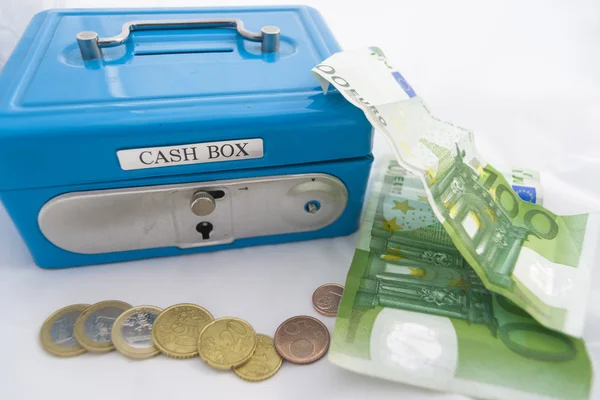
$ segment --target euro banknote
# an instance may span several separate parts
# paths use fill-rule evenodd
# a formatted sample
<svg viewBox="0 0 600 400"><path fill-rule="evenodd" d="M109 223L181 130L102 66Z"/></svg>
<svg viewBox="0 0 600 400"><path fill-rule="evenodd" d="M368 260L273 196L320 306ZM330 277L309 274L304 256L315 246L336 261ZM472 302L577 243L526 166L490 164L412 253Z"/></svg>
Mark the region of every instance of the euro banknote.
<svg viewBox="0 0 600 400"><path fill-rule="evenodd" d="M473 132L437 118L399 72L389 62L379 48L370 48L362 51L336 53L314 68L313 72L325 91L331 84L350 102L364 111L369 121L390 143L400 164L418 177L423 184L426 198L453 243L477 274L487 288L506 297L525 310L545 326L575 336L581 336L584 323L586 298L589 292L590 271L595 263L600 214L558 215L541 206L521 199L499 171L483 159L475 148ZM391 233L404 229L391 221L387 226Z"/></svg>
<svg viewBox="0 0 600 400"><path fill-rule="evenodd" d="M329 358L332 363L356 372L433 389L455 392L486 399L587 399L590 393L592 376L590 360L583 341L544 327L509 299L489 290L457 249L429 205L421 180L403 168L393 159L384 163L381 173L374 183L359 235L358 243L346 282L332 337Z"/></svg>

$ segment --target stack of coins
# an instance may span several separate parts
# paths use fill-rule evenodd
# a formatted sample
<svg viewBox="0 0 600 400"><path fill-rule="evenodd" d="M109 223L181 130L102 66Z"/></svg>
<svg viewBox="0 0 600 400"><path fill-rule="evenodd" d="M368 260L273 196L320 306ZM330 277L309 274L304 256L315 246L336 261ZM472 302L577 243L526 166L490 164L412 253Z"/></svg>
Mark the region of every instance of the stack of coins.
<svg viewBox="0 0 600 400"><path fill-rule="evenodd" d="M103 301L93 305L77 304L65 307L50 315L41 327L40 338L43 348L53 355L64 357L76 356L86 352L105 353L115 349L125 356L135 359L148 359L161 353L175 359L185 359L198 356L211 367L222 370L231 370L240 378L250 381L260 381L270 378L280 369L283 359L296 364L307 364L317 361L327 353L330 340L329 332L322 322L310 316L295 316L283 322L277 329L273 338L267 335L257 333L247 321L235 317L214 318L210 312L195 304L177 304L163 310L154 306L135 306L119 301ZM335 283L320 286L313 294L313 307L323 315L336 316L343 288Z"/></svg>

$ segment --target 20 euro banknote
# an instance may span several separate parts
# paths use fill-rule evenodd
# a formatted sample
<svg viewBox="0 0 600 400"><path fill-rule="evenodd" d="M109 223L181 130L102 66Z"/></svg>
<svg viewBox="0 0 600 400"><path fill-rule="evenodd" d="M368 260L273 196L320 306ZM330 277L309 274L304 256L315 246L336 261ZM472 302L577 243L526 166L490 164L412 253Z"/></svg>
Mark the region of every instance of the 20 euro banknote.
<svg viewBox="0 0 600 400"><path fill-rule="evenodd" d="M348 275L333 334L329 357L333 363L356 372L434 389L463 393L479 398L502 399L586 399L590 392L592 370L585 346L582 341L544 327L506 297L489 291L455 246L428 203L421 180L398 165L396 161L384 161L380 176L374 183L359 235L358 243Z"/></svg>
<svg viewBox="0 0 600 400"><path fill-rule="evenodd" d="M436 118L398 71L393 68L379 49L371 48L361 51L336 53L312 70L325 91L331 83L350 102L363 110L369 120L389 141L400 164L419 177L424 187L424 196L429 202L435 215L451 238L453 243L477 274L487 288L510 299L547 327L579 337L583 330L586 298L589 291L590 270L596 262L595 258L600 220L599 214L586 214L565 216L558 215L541 206L520 199L501 173L486 162L476 150L472 132ZM399 225L390 222L387 227L391 233L403 230Z"/></svg>

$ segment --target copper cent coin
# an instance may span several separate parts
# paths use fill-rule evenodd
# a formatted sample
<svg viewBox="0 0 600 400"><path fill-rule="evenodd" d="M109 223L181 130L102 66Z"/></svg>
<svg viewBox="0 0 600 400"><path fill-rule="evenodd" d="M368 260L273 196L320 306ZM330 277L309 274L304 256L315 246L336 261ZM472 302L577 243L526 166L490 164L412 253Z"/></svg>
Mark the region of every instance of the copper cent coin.
<svg viewBox="0 0 600 400"><path fill-rule="evenodd" d="M328 329L321 321L309 316L295 316L285 321L280 325L275 334L275 348L278 354L287 361L297 364L306 364L314 362L318 360L324 356L328 349L330 341L330 337Z"/></svg>
<svg viewBox="0 0 600 400"><path fill-rule="evenodd" d="M321 286L315 290L312 297L313 307L321 314L328 316L335 316L337 315L344 288L344 287L338 284L333 284L329 283Z"/></svg>

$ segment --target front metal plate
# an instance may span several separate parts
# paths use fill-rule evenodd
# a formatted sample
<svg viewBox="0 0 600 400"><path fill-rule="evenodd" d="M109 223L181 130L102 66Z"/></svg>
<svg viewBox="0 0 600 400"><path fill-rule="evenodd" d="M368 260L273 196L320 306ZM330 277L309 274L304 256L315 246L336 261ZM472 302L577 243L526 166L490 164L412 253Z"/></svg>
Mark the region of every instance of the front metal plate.
<svg viewBox="0 0 600 400"><path fill-rule="evenodd" d="M39 227L47 239L60 248L77 253L92 254L175 246L181 248L187 248L232 243L235 239L318 230L334 222L343 213L349 196L344 185L338 178L324 174L303 174L231 180L66 193L51 200L41 209L38 218ZM206 216L199 216L193 213L190 207L191 200L198 190L217 194L215 211ZM207 226L212 226L207 238L203 238L203 232ZM314 212L314 204L318 204L318 211Z"/></svg>

